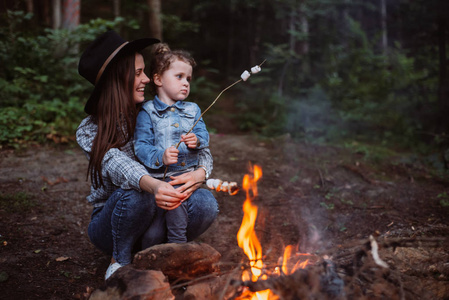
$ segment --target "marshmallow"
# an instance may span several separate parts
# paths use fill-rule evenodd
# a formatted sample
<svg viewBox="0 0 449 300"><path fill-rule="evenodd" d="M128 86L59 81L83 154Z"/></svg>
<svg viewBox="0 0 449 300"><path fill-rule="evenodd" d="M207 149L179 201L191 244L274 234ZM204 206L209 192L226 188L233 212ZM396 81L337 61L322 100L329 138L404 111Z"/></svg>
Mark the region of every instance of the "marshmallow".
<svg viewBox="0 0 449 300"><path fill-rule="evenodd" d="M255 74L261 71L261 67L258 65L255 66L251 68L251 73L254 74Z"/></svg>
<svg viewBox="0 0 449 300"><path fill-rule="evenodd" d="M216 179L208 179L206 182L207 187L211 189L215 189L220 185L220 181L222 180Z"/></svg>
<svg viewBox="0 0 449 300"><path fill-rule="evenodd" d="M250 76L250 73L246 70L241 74L241 78L244 80L242 81L246 81Z"/></svg>
<svg viewBox="0 0 449 300"><path fill-rule="evenodd" d="M232 182L224 181L217 179L208 179L206 182L207 187L214 190L218 192L226 192L230 195L236 195L239 190L238 186L236 182Z"/></svg>

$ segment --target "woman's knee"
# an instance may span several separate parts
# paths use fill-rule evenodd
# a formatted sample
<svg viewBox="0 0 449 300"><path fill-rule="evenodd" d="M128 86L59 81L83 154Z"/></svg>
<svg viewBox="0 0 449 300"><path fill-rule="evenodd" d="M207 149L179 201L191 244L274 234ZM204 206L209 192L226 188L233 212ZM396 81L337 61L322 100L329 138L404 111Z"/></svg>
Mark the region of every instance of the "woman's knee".
<svg viewBox="0 0 449 300"><path fill-rule="evenodd" d="M191 196L189 199L189 211L194 213L198 213L201 215L206 215L215 218L219 211L218 202L210 191L205 189L197 189Z"/></svg>
<svg viewBox="0 0 449 300"><path fill-rule="evenodd" d="M113 226L136 226L139 224L148 224L153 218L156 211L156 206L153 195L148 193L135 191L136 190L122 190L114 196L117 198L115 203L109 203L112 205L112 209L110 219Z"/></svg>

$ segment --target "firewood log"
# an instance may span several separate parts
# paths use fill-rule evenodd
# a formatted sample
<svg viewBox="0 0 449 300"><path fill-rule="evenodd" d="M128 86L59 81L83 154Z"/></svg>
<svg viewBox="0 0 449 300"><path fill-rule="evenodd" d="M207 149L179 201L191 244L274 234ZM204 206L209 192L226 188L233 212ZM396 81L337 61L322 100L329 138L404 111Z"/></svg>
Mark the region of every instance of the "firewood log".
<svg viewBox="0 0 449 300"><path fill-rule="evenodd" d="M204 243L190 242L189 243L177 244L172 243L166 244L162 244L154 246L139 252L134 257L133 264L137 269L156 270L162 271L170 280L179 279L189 280L205 274L210 274L219 270L216 265L219 261L221 257L220 253L209 245Z"/></svg>
<svg viewBox="0 0 449 300"><path fill-rule="evenodd" d="M117 270L105 283L105 285L94 291L88 300L125 300L129 299L138 300L154 300L165 299L169 300L174 299L169 283L165 275L161 271L147 270L137 270L131 265L127 265Z"/></svg>
<svg viewBox="0 0 449 300"><path fill-rule="evenodd" d="M343 289L344 287L344 282L338 275L335 270L335 266L330 261L326 261L321 265L315 266L311 266L306 269L299 269L289 275L284 275L276 277L272 277L268 279L255 281L234 282L234 285L240 285L246 287L253 292L263 291L269 289L283 300L308 299L341 299L344 295Z"/></svg>

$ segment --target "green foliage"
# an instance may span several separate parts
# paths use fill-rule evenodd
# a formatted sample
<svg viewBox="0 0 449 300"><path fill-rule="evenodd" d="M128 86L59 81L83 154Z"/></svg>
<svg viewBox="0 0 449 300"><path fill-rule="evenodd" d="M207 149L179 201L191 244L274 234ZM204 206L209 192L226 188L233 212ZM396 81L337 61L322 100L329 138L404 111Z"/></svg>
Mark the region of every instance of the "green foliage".
<svg viewBox="0 0 449 300"><path fill-rule="evenodd" d="M170 40L177 43L179 48L185 47L184 42L185 44L184 37L187 34L198 34L199 28L199 24L193 22L187 21L183 21L179 16L167 14L164 14L162 17L164 32L164 40Z"/></svg>
<svg viewBox="0 0 449 300"><path fill-rule="evenodd" d="M352 135L356 136L368 131L375 134L366 137L371 140L376 139L382 142L392 142L404 144L411 143L416 139L417 132L422 130L422 125L417 118L417 107L428 105L435 106L437 100L436 95L437 83L435 79L431 81L425 80L428 75L428 70L415 68L415 62L413 58L407 56L398 45L385 56L374 51L376 41L369 41L357 22L352 21L350 28L353 34L352 45L348 47L333 47L331 53L327 78L321 82L329 95L334 107L338 109L341 118L350 126ZM421 90L426 90L430 93L424 97Z"/></svg>
<svg viewBox="0 0 449 300"><path fill-rule="evenodd" d="M24 144L31 142L43 143L48 139L57 142L67 141L73 137L76 127L84 116L84 102L92 88L88 82L78 75L77 66L80 54L80 46L93 40L98 34L111 28L115 28L125 21L121 18L111 21L97 19L79 27L72 31L45 29L41 32L36 32L33 28L29 29L26 22L31 19L32 15L21 12L8 11L3 21L8 23L8 27L0 27L0 60L5 63L0 66L0 145L7 145L17 148Z"/></svg>
<svg viewBox="0 0 449 300"><path fill-rule="evenodd" d="M190 86L191 92L189 96L189 100L196 102L200 106L202 110L206 109L215 99L218 94L217 90L219 89L219 85L209 80L203 75L196 77L195 71L194 69L193 79ZM207 61L201 64L204 68L201 72L206 72L210 74L216 73L218 71L212 68L207 68Z"/></svg>
<svg viewBox="0 0 449 300"><path fill-rule="evenodd" d="M358 154L362 156L364 160L370 161L372 162L379 163L395 156L397 154L385 146L370 143L366 143L354 141L349 142L344 143L345 148L350 149L354 154Z"/></svg>
<svg viewBox="0 0 449 300"><path fill-rule="evenodd" d="M380 15L378 2L348 0L313 0L300 2L291 0L211 1L202 0L191 2L164 1L162 16L165 40L174 48L184 48L191 52L201 67L192 84L190 98L205 109L226 84L233 82L242 71L266 58L262 72L241 83L230 92L238 108L237 120L241 129L267 135L290 133L294 138L309 142L359 141L361 145L379 144L410 147L421 152L429 152L429 146L443 146L448 144L447 133L436 120L439 113L438 93L439 49L436 20L440 13L438 0L397 1L388 5L389 50L384 54L380 46ZM126 2L122 7L123 16L132 16L133 21L95 19L71 32L29 26L34 17L23 12L8 11L0 20L0 126L0 144L18 147L23 143L32 141L41 142L53 137L70 138L83 115L82 108L92 87L77 74L76 65L79 58L79 49L107 28L134 29L148 25L145 18L148 7L145 3ZM84 19L98 14L92 13L98 2L85 3ZM382 157L367 145L364 154L373 157ZM128 36L141 37L144 31L132 32L127 30ZM101 11L104 17L111 17L112 11ZM213 117L217 107L204 117Z"/></svg>
<svg viewBox="0 0 449 300"><path fill-rule="evenodd" d="M239 126L241 130L256 132L268 136L272 136L284 132L285 120L285 99L279 97L275 94L264 94L262 90L248 89L248 91L239 96L239 99L236 104L239 109Z"/></svg>

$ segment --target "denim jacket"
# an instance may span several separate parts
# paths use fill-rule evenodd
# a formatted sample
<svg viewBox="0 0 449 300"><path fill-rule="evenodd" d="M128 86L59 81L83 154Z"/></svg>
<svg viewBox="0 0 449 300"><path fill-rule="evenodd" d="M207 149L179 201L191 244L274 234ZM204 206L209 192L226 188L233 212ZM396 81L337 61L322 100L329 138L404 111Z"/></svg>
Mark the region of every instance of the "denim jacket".
<svg viewBox="0 0 449 300"><path fill-rule="evenodd" d="M178 101L173 105L169 106L161 101L156 95L154 100L148 101L144 103L142 108L138 115L135 130L134 149L136 155L140 162L146 166L150 174L157 178L162 177L165 171L165 166L162 159L164 151L171 146L175 146L179 143L182 134L186 134L192 127L201 115L201 111L197 104L192 102ZM202 117L192 130L198 139L197 147L193 149L188 148L185 143L181 143L178 148L179 152L178 157L178 163L168 166L168 173L183 173L193 169L197 166L200 152L209 147L209 135Z"/></svg>

